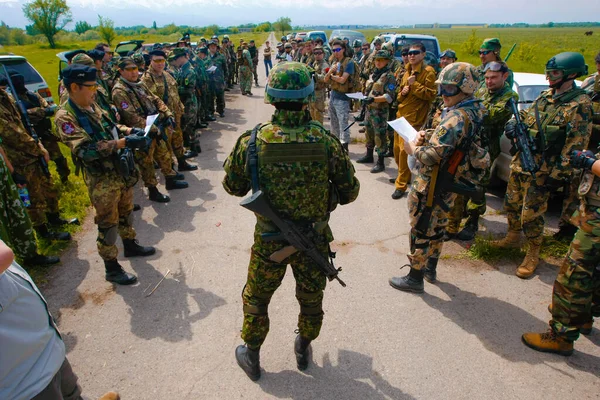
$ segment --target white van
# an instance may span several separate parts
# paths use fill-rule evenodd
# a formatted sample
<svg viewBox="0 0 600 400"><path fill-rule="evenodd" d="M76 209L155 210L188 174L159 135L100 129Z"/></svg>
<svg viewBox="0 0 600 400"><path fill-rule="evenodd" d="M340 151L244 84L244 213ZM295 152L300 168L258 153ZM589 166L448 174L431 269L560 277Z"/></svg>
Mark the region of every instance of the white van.
<svg viewBox="0 0 600 400"><path fill-rule="evenodd" d="M0 64L4 64L9 72L15 71L24 76L26 86L29 91L39 93L49 104L53 105L54 103L51 92L45 80L33 66L29 63L25 57L14 55L0 55ZM0 68L0 74L3 74L3 68Z"/></svg>

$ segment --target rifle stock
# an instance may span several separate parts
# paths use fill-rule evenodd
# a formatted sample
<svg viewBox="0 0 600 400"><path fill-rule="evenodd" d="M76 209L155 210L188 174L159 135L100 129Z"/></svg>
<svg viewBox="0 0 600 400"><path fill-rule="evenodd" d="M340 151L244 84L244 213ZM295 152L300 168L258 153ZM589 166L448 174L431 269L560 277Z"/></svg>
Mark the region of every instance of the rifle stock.
<svg viewBox="0 0 600 400"><path fill-rule="evenodd" d="M512 141L514 145L518 150L522 168L527 172L533 174L539 170L539 166L537 165L533 156L532 151L536 152L536 147L534 142L527 131L526 132L522 123L516 101L512 97L507 103L513 113L516 123L515 137ZM538 133L541 135L544 133L540 132Z"/></svg>

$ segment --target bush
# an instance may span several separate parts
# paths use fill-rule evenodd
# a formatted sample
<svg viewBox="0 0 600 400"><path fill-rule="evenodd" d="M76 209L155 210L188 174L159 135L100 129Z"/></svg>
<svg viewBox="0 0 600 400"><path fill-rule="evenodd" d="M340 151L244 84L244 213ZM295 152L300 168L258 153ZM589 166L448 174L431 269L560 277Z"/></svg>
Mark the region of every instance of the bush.
<svg viewBox="0 0 600 400"><path fill-rule="evenodd" d="M533 63L536 61L536 57L539 52L537 45L525 42L518 45L518 49L515 53L515 58L526 63Z"/></svg>
<svg viewBox="0 0 600 400"><path fill-rule="evenodd" d="M461 44L461 48L462 52L466 53L473 56L478 55L478 51L480 47L481 43L481 40L477 37L475 28L473 29L470 36Z"/></svg>

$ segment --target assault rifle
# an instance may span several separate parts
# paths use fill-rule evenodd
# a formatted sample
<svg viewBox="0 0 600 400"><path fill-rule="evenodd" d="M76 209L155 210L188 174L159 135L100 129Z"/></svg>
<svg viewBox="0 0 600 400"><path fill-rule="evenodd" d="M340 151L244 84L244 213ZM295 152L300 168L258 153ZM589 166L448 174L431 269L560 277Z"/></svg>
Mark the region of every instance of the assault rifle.
<svg viewBox="0 0 600 400"><path fill-rule="evenodd" d="M21 99L20 99L5 65L2 63L3 70L6 77L12 94L17 106L20 116L21 121L28 134L33 138L36 144L40 144L39 138L28 116L26 108ZM50 173L49 169L48 164L44 156L39 156L38 159L43 172L50 179Z"/></svg>
<svg viewBox="0 0 600 400"><path fill-rule="evenodd" d="M514 116L516 122L515 137L511 140L514 146L519 152L519 156L523 170L532 174L532 175L540 169L535 160L532 153L537 152L537 147L535 141L530 136L524 124L522 123L516 101L512 97L507 104L510 108ZM543 134L541 130L539 134Z"/></svg>
<svg viewBox="0 0 600 400"><path fill-rule="evenodd" d="M507 54L504 59L505 64L506 63L512 54L517 45L515 42Z"/></svg>
<svg viewBox="0 0 600 400"><path fill-rule="evenodd" d="M354 117L354 121L350 124L343 130L344 132L351 128L356 122L362 122L364 121L366 116L367 105L365 102L362 106L361 110L359 115Z"/></svg>
<svg viewBox="0 0 600 400"><path fill-rule="evenodd" d="M274 235L269 235L264 239L268 241L275 240L284 240L288 242L290 246L286 247L270 256L273 261L280 262L288 256L298 251L311 258L330 281L336 279L344 288L347 285L337 276L342 268L335 268L333 261L325 258L317 248L313 241L305 235L299 227L294 222L287 220L281 218L271 207L262 191L258 190L249 197L243 200L240 204L243 207L270 220L279 228L280 232ZM280 251L284 257L277 257ZM330 259L335 256L330 252ZM273 256L276 256L274 260Z"/></svg>

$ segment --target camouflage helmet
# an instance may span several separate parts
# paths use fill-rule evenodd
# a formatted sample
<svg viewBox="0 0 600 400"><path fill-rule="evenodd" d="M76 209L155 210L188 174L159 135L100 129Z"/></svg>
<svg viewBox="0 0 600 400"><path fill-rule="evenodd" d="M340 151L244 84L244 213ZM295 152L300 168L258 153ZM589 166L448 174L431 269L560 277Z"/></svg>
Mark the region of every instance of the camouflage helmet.
<svg viewBox="0 0 600 400"><path fill-rule="evenodd" d="M384 49L388 51L393 54L394 50L394 43L391 41L389 41L382 45L382 49Z"/></svg>
<svg viewBox="0 0 600 400"><path fill-rule="evenodd" d="M138 67L143 64L145 64L145 60L142 53L135 53L132 57L132 58Z"/></svg>
<svg viewBox="0 0 600 400"><path fill-rule="evenodd" d="M375 37L373 41L373 44L382 44L383 42L384 41L380 38L382 37Z"/></svg>
<svg viewBox="0 0 600 400"><path fill-rule="evenodd" d="M545 68L546 71L553 70L561 70L564 72L564 76L566 77L572 74L576 74L576 78L588 74L588 67L585 63L584 57L580 53L574 52L564 52L556 55L547 62Z"/></svg>
<svg viewBox="0 0 600 400"><path fill-rule="evenodd" d="M456 62L447 66L442 70L436 83L440 85L453 85L458 87L463 94L472 95L477 90L478 86L476 68L471 64L463 62Z"/></svg>
<svg viewBox="0 0 600 400"><path fill-rule="evenodd" d="M80 64L92 67L96 66L95 65L94 61L91 57L84 53L81 53L74 56L71 61L72 64Z"/></svg>
<svg viewBox="0 0 600 400"><path fill-rule="evenodd" d="M362 46L362 41L358 39L355 39L353 42L353 48L363 47Z"/></svg>
<svg viewBox="0 0 600 400"><path fill-rule="evenodd" d="M391 52L386 49L381 49L376 52L374 58L375 60L380 59L384 59L389 60L393 59L392 58Z"/></svg>
<svg viewBox="0 0 600 400"><path fill-rule="evenodd" d="M314 83L310 71L304 64L297 62L286 62L277 64L270 72L265 91L265 103L269 104L273 104L281 102L297 102L307 104L312 99L314 91Z"/></svg>

